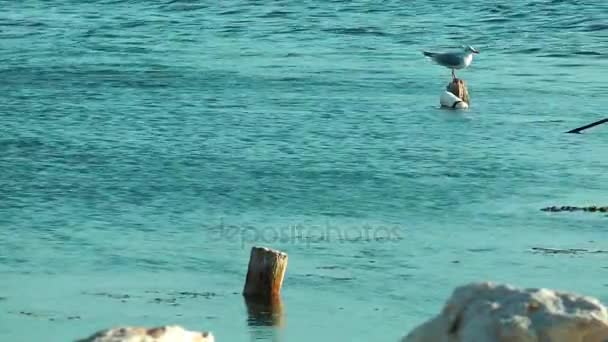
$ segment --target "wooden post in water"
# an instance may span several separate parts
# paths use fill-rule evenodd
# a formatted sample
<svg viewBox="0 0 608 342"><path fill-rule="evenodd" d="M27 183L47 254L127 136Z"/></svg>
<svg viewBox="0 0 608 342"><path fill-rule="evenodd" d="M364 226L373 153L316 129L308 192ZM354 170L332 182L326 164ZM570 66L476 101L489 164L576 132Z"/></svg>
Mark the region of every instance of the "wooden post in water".
<svg viewBox="0 0 608 342"><path fill-rule="evenodd" d="M287 265L288 257L286 253L279 251L263 247L253 247L251 251L246 280L243 292L244 296L250 298L267 299L271 299L280 297L280 293Z"/></svg>
<svg viewBox="0 0 608 342"><path fill-rule="evenodd" d="M248 321L251 326L281 326L283 319L283 305L281 300L280 293L287 265L288 257L286 253L279 251L263 247L253 247L251 251L246 280L243 292L249 317Z"/></svg>
<svg viewBox="0 0 608 342"><path fill-rule="evenodd" d="M448 84L447 89L450 92L459 98L463 101L467 103L467 105L470 105L470 99L468 91L466 85L465 81L461 79L455 79L450 83Z"/></svg>

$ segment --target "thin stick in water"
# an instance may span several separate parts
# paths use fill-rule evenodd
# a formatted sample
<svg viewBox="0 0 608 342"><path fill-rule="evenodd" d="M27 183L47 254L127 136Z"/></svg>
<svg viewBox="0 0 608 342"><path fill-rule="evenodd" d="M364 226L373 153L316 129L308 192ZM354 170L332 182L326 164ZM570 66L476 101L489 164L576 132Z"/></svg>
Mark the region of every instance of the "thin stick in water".
<svg viewBox="0 0 608 342"><path fill-rule="evenodd" d="M584 126L571 130L565 133L580 133L584 130L595 126L598 125L608 122L608 118L601 120Z"/></svg>

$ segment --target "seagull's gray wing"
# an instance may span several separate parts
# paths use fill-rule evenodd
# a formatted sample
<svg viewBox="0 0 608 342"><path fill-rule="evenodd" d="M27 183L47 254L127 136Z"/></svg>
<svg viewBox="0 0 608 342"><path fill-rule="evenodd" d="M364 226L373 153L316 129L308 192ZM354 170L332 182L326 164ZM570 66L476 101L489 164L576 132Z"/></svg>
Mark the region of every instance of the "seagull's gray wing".
<svg viewBox="0 0 608 342"><path fill-rule="evenodd" d="M463 63L463 59L460 53L435 53L430 56L428 56L434 60L437 64L450 68L456 67L462 64Z"/></svg>

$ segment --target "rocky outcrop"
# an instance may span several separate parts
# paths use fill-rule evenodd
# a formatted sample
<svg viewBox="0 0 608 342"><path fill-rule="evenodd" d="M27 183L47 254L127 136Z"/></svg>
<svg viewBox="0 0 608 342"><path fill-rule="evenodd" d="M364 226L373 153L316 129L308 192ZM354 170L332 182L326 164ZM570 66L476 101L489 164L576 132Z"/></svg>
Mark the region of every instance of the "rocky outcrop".
<svg viewBox="0 0 608 342"><path fill-rule="evenodd" d="M208 332L194 332L188 331L178 326L166 326L162 327L151 328L131 327L125 327L117 328L101 331L87 338L77 341L78 342L214 342L214 338L212 334Z"/></svg>
<svg viewBox="0 0 608 342"><path fill-rule="evenodd" d="M455 290L439 315L416 328L403 338L401 342L608 342L608 311L597 299L545 289L521 289L510 286L491 283L477 283L460 287Z"/></svg>

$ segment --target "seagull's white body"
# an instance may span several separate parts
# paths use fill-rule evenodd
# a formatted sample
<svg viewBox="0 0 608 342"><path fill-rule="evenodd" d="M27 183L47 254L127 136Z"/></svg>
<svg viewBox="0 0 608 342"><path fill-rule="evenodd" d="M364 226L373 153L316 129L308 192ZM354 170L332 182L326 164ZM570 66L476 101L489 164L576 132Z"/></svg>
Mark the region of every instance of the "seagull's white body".
<svg viewBox="0 0 608 342"><path fill-rule="evenodd" d="M455 52L438 53L428 52L423 52L424 55L428 57L432 60L439 65L446 67L452 70L453 77L455 77L454 70L467 68L472 62L473 58L473 54L479 53L478 51L468 45L463 51Z"/></svg>
<svg viewBox="0 0 608 342"><path fill-rule="evenodd" d="M466 68L472 63L473 57L473 53L471 52L466 52L462 57L462 63L461 63L454 67L454 69L462 69Z"/></svg>

